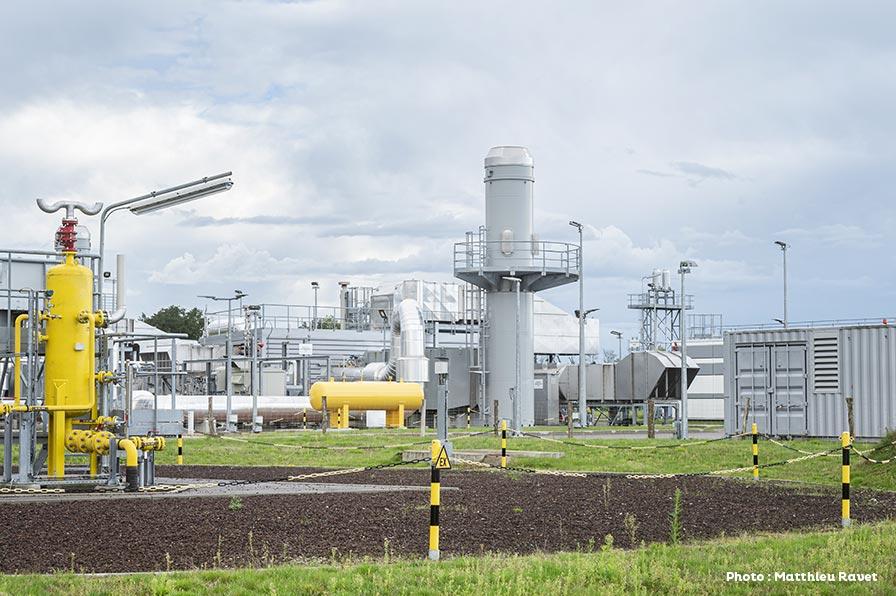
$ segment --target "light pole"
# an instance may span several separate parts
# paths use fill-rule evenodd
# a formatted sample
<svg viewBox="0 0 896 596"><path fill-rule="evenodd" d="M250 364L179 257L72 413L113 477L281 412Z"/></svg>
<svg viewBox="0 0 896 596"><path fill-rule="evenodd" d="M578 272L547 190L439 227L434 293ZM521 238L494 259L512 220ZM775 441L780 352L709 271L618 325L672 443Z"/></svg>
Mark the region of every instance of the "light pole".
<svg viewBox="0 0 896 596"><path fill-rule="evenodd" d="M232 432L237 429L231 426L230 420L232 409L232 385L231 380L232 358L232 301L239 300L248 295L240 290L234 290L234 297L218 297L210 295L200 295L199 297L213 300L227 302L228 315L227 334L225 346L226 354L225 382L226 392L225 425L225 431ZM210 419L208 424L214 424ZM254 426L254 418L252 423Z"/></svg>
<svg viewBox="0 0 896 596"><path fill-rule="evenodd" d="M317 317L318 295L319 285L317 281L312 281L311 286L314 292L314 300L312 318L312 328L317 329Z"/></svg>
<svg viewBox="0 0 896 596"><path fill-rule="evenodd" d="M515 359L515 384L513 394L513 427L515 434L521 434L521 408L520 387L521 383L520 374L520 350L519 346L520 340L520 292L521 278L509 276L504 276L501 278L515 284L516 300L516 337L515 348L516 352Z"/></svg>
<svg viewBox="0 0 896 596"><path fill-rule="evenodd" d="M112 213L126 208L136 215L143 215L195 200L207 196L228 190L234 185L230 177L232 172L228 171L214 176L206 177L190 182L109 204L100 211L100 235L95 294L94 300L96 308L102 310L105 274L104 269L105 225ZM116 306L116 311L109 319L109 323L115 323L125 316L124 301L125 295L121 292L122 303ZM106 385L100 385L102 405L101 414L109 415L109 403ZM100 362L108 369L112 369L112 356L106 350L107 354ZM172 358L172 370L175 364Z"/></svg>
<svg viewBox="0 0 896 596"><path fill-rule="evenodd" d="M575 315L579 320L580 341L579 344L579 380L578 405L580 420L580 426L583 428L587 426L587 386L586 386L584 338L585 322L588 315L599 310L599 308L584 310L584 314L580 309L575 309Z"/></svg>
<svg viewBox="0 0 896 596"><path fill-rule="evenodd" d="M611 330L610 333L618 339L618 348L617 361L620 361L622 357L622 341L623 333L619 331L615 330Z"/></svg>
<svg viewBox="0 0 896 596"><path fill-rule="evenodd" d="M579 409L580 424L583 428L586 422L587 412L587 407L586 372L584 367L585 335L585 318L587 314L579 317ZM579 237L578 265L579 273L579 308L578 312L584 312L584 280L583 257L583 224L571 220L568 224L577 229Z"/></svg>
<svg viewBox="0 0 896 596"><path fill-rule="evenodd" d="M233 172L228 172L204 178L158 191L153 191L149 193L107 205L100 213L99 273L97 283L97 308L102 308L104 274L103 270L104 264L105 225L108 218L113 212L127 208L135 215L143 215L228 190L234 185L230 177Z"/></svg>
<svg viewBox="0 0 896 596"><path fill-rule="evenodd" d="M784 329L788 327L787 296L787 250L789 246L785 241L775 240L774 244L778 245L782 252L783 262L783 323Z"/></svg>
<svg viewBox="0 0 896 596"><path fill-rule="evenodd" d="M680 299L681 309L679 315L680 321L681 391L681 399L682 403L681 412L681 422L679 428L679 439L688 439L688 410L687 391L688 387L687 372L686 317L685 275L691 272L691 269L697 267L697 263L690 260L680 261L680 266L678 272L681 276L681 295Z"/></svg>

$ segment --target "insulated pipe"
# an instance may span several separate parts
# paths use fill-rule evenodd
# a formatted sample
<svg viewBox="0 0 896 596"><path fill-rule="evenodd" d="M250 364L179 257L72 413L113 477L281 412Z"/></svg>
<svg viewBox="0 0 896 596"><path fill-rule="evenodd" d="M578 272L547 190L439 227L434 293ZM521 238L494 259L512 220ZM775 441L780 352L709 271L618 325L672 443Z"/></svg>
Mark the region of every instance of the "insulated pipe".
<svg viewBox="0 0 896 596"><path fill-rule="evenodd" d="M21 323L29 318L29 314L20 314L15 318L14 337L14 349L15 353L14 372L14 407L20 407L21 389Z"/></svg>
<svg viewBox="0 0 896 596"><path fill-rule="evenodd" d="M371 363L362 368L356 367L347 367L336 371L336 376L343 380L360 381L382 381L393 380L423 383L429 380L428 360L425 356L425 332L422 315L415 299L404 299L393 309L391 332L391 351L389 363Z"/></svg>

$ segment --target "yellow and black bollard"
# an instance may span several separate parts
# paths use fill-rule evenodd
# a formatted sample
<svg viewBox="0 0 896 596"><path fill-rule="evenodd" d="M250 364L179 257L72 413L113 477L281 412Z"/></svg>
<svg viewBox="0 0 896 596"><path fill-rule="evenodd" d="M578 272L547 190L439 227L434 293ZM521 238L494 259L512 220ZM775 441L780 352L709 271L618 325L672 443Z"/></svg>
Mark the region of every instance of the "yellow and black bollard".
<svg viewBox="0 0 896 596"><path fill-rule="evenodd" d="M471 427L471 408L467 407L466 415L466 419L467 429L469 430Z"/></svg>
<svg viewBox="0 0 896 596"><path fill-rule="evenodd" d="M850 512L850 453L851 441L849 432L843 432L841 437L842 451L842 491L841 514L841 521L842 527L847 527L851 525Z"/></svg>
<svg viewBox="0 0 896 596"><path fill-rule="evenodd" d="M758 428L756 423L754 422L751 429L752 435L752 445L753 467L753 476L754 480L759 480L759 457L758 434Z"/></svg>
<svg viewBox="0 0 896 596"><path fill-rule="evenodd" d="M302 416L302 424L303 430L307 430L307 414L306 409L303 409Z"/></svg>
<svg viewBox="0 0 896 596"><path fill-rule="evenodd" d="M431 446L431 485L430 506L429 547L429 560L439 560L440 555L439 546L439 518L440 496L440 477L439 458L443 449L439 440L433 440Z"/></svg>
<svg viewBox="0 0 896 596"><path fill-rule="evenodd" d="M507 422L504 418L501 421L501 468L506 468L507 464L506 448L507 446Z"/></svg>
<svg viewBox="0 0 896 596"><path fill-rule="evenodd" d="M181 466L184 462L183 453L183 438L181 434L178 434L177 439L177 464Z"/></svg>

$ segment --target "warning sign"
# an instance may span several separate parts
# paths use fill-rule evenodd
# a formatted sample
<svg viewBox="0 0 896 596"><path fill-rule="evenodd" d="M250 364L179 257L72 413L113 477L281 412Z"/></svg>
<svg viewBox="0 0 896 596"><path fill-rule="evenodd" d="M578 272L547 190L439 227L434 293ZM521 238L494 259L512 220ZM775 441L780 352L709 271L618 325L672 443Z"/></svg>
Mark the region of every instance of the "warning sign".
<svg viewBox="0 0 896 596"><path fill-rule="evenodd" d="M437 469L450 469L451 465L445 446L442 447L434 463L434 467Z"/></svg>

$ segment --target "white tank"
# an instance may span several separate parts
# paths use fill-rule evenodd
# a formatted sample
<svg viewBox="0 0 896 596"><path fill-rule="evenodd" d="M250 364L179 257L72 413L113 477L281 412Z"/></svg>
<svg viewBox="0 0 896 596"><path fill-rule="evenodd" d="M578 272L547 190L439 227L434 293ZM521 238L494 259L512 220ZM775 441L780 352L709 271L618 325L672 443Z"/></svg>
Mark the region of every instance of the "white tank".
<svg viewBox="0 0 896 596"><path fill-rule="evenodd" d="M651 276L651 282L653 285L654 289L658 290L662 289L662 269L653 269Z"/></svg>
<svg viewBox="0 0 896 596"><path fill-rule="evenodd" d="M671 289L670 274L670 270L666 269L662 269L662 289L667 290Z"/></svg>
<svg viewBox="0 0 896 596"><path fill-rule="evenodd" d="M484 181L485 185L486 219L489 265L513 269L514 264L531 266L534 231L533 227L534 211L533 194L534 178L534 161L527 148L516 146L492 147L484 161L485 171Z"/></svg>

